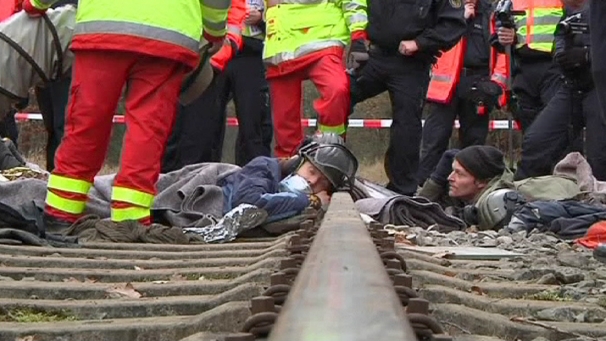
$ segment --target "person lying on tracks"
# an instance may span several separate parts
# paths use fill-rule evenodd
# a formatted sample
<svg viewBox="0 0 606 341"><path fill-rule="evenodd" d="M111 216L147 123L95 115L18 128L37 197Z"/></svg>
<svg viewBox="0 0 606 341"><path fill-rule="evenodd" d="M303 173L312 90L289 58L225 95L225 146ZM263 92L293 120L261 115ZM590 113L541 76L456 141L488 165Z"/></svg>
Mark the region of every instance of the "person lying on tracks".
<svg viewBox="0 0 606 341"><path fill-rule="evenodd" d="M508 204L514 205L522 199L513 188L513 173L507 169L502 152L491 146L478 145L465 148L461 150L453 149L446 151L443 155L436 168L419 192L418 195L440 204L449 213L462 219L469 225L476 225L483 230L499 228L504 225L508 211Z"/></svg>
<svg viewBox="0 0 606 341"><path fill-rule="evenodd" d="M335 134L321 134L305 141L299 149L297 155L288 159L281 159L266 157L258 157L252 160L240 170L226 177L221 184L226 200L229 204L224 209L225 213L240 204L251 204L266 211L268 215L266 223L272 222L288 218L298 214L308 207L319 209L329 204L331 193L341 190L350 190L353 186L358 166L358 161L351 151L344 146L342 138Z"/></svg>
<svg viewBox="0 0 606 341"><path fill-rule="evenodd" d="M331 194L336 191L348 190L352 187L358 166L357 158L344 146L340 137L323 135L315 138L302 145L296 156L285 160L266 157L257 157L243 167L224 163L205 163L187 166L182 169L162 175L157 183L158 193L151 208L153 223L180 228L209 237L208 242L228 241L242 230L250 230L261 225L268 234L280 234L297 225L295 221L310 216L304 211L309 207L318 209L328 204ZM96 176L93 187L89 191L85 215L76 224L46 224L37 228L47 234L60 234L79 230L79 224L91 225L90 218L99 221L110 217L109 203L114 174ZM22 215L23 224L29 223L23 202L32 203L40 210L44 205L46 181L39 179L24 179L18 181L0 182L0 206L5 205ZM221 227L220 220L229 221L231 216L239 224L237 233L230 233L229 238L223 238L221 231L230 229ZM124 225L114 224L118 229ZM3 220L0 213L0 225Z"/></svg>
<svg viewBox="0 0 606 341"><path fill-rule="evenodd" d="M578 238L577 234L583 235L584 231L591 225L592 220L582 216L590 212L596 217L606 212L602 207L581 199L581 192L592 193L595 189L583 188L581 184L586 182L583 170L590 167L579 153L571 153L555 167L553 175L530 178L513 182L513 174L505 165L502 152L492 146L471 146L461 150L453 149L445 152L436 169L420 191L418 195L440 204L448 213L460 217L469 225L474 225L482 230L506 228L514 232L523 229L531 230L541 223L544 228L556 224L556 219L564 214L579 221L578 230L568 229L554 232L565 238ZM536 216L536 211L541 211L541 217Z"/></svg>

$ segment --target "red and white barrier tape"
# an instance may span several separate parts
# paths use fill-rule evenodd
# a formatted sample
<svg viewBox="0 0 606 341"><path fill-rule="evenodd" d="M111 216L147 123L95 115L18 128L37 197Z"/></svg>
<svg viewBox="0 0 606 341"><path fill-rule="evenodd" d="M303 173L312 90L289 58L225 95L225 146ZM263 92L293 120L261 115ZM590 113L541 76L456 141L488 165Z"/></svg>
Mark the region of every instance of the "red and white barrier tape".
<svg viewBox="0 0 606 341"><path fill-rule="evenodd" d="M392 123L392 119L349 119L349 127L354 128L366 128L370 129L389 128ZM17 113L15 116L18 121L42 120L42 115L39 113ZM508 120L491 120L489 123L489 130L508 130ZM315 127L317 124L317 119L301 119L302 127ZM238 119L230 116L227 120L227 126L238 126ZM115 115L113 121L115 123L124 123L124 115ZM519 125L515 122L512 123L515 130L519 130ZM455 123L455 128L460 128L458 119Z"/></svg>

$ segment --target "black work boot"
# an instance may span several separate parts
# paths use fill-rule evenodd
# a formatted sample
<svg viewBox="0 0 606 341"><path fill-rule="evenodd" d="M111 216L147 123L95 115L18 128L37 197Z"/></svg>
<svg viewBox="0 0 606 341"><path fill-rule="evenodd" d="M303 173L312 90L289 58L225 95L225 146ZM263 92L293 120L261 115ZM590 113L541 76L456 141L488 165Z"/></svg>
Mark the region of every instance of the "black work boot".
<svg viewBox="0 0 606 341"><path fill-rule="evenodd" d="M602 263L606 264L606 244L600 244L599 246L595 248L593 254L594 258Z"/></svg>

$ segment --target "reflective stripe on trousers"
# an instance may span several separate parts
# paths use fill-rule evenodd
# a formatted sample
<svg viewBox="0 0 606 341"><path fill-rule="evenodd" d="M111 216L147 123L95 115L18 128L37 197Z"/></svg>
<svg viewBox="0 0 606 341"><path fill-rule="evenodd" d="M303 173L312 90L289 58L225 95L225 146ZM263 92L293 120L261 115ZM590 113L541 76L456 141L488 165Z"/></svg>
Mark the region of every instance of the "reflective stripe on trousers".
<svg viewBox="0 0 606 341"><path fill-rule="evenodd" d="M112 221L139 220L150 218L150 209L153 203L154 196L151 194L136 190L122 187L114 186L112 192L111 201L130 205L112 205L111 214Z"/></svg>
<svg viewBox="0 0 606 341"><path fill-rule="evenodd" d="M55 174L51 174L49 178L47 195L45 204L53 208L74 215L78 215L83 213L85 208L87 195L92 185L90 182L71 178Z"/></svg>

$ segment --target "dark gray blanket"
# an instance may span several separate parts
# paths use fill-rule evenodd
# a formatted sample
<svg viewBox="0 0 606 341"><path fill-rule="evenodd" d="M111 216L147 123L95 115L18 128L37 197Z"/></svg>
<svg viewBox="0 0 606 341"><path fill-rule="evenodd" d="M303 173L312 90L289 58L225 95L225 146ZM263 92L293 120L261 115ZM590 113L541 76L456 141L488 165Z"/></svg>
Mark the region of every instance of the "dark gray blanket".
<svg viewBox="0 0 606 341"><path fill-rule="evenodd" d="M362 199L355 202L356 207L360 213L363 213L384 224L415 226L426 228L433 225L437 225L440 232L447 232L465 229L466 224L461 220L444 212L440 205L432 202L422 197L409 197L401 195L384 198L372 198Z"/></svg>
<svg viewBox="0 0 606 341"><path fill-rule="evenodd" d="M170 173L161 175L157 184L158 192L153 207L153 215L171 226L188 227L198 227L205 226L223 216L223 196L221 187L215 186L217 182L240 168L234 165L222 163L206 163L202 164L191 165ZM43 209L46 192L46 181L34 179L24 179L15 181L0 183L0 227L14 227L14 215L21 215L26 221L34 223L40 219L40 213ZM111 191L114 175L97 176L89 195L86 213L96 215L102 218L110 218L110 203ZM35 230L35 227L30 227L25 230Z"/></svg>

